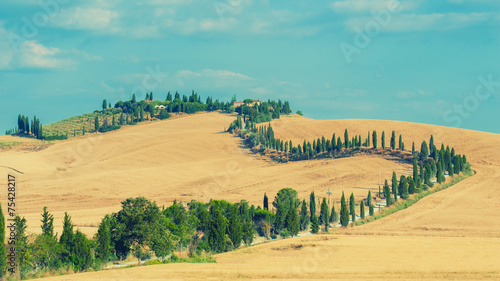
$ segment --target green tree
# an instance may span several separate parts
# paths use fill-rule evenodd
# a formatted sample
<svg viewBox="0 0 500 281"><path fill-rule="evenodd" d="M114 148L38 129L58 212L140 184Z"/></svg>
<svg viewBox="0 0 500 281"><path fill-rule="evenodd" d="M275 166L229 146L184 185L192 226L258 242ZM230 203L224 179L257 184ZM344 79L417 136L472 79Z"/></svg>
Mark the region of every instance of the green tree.
<svg viewBox="0 0 500 281"><path fill-rule="evenodd" d="M344 193L343 191L342 193L341 202L340 219L341 225L345 227L349 224L349 212L345 198Z"/></svg>
<svg viewBox="0 0 500 281"><path fill-rule="evenodd" d="M73 225L71 221L71 217L65 211L65 214L63 222L63 229L59 242L68 252L68 253L72 254L74 250L74 236Z"/></svg>
<svg viewBox="0 0 500 281"><path fill-rule="evenodd" d="M354 195L355 194L351 193L349 204L350 206L350 210L351 218L352 222L355 222L356 218L355 209L355 200Z"/></svg>
<svg viewBox="0 0 500 281"><path fill-rule="evenodd" d="M50 237L54 238L54 234L53 229L54 231L53 221L54 219L52 214L51 214L47 211L47 207L46 206L43 208L42 221L41 219L42 224L41 226L42 230L42 234L46 235L49 237Z"/></svg>
<svg viewBox="0 0 500 281"><path fill-rule="evenodd" d="M235 249L239 247L241 243L242 237L242 229L239 215L238 206L234 203L230 208L229 222L228 229L228 235L232 242Z"/></svg>
<svg viewBox="0 0 500 281"><path fill-rule="evenodd" d="M377 146L377 132L374 130L372 134L373 148L375 148L376 150Z"/></svg>
<svg viewBox="0 0 500 281"><path fill-rule="evenodd" d="M365 217L365 210L364 208L365 204L363 199L362 202L360 204L360 215L361 219L364 219Z"/></svg>
<svg viewBox="0 0 500 281"><path fill-rule="evenodd" d="M291 236L295 236L298 234L300 226L299 218L295 207L290 207L292 208L289 208L286 220L285 228L289 231Z"/></svg>
<svg viewBox="0 0 500 281"><path fill-rule="evenodd" d="M311 233L315 234L319 232L319 221L316 215L314 214L312 215L311 224Z"/></svg>
<svg viewBox="0 0 500 281"><path fill-rule="evenodd" d="M373 204L371 205L369 205L369 215L372 216L374 215L374 208Z"/></svg>
<svg viewBox="0 0 500 281"><path fill-rule="evenodd" d="M367 198L366 205L367 203L367 207L368 206L372 205L372 198L371 191L369 191Z"/></svg>
<svg viewBox="0 0 500 281"><path fill-rule="evenodd" d="M393 129L390 141L390 145L391 149L393 149L394 151L395 147L395 141L396 135L395 137L395 132Z"/></svg>
<svg viewBox="0 0 500 281"><path fill-rule="evenodd" d="M95 132L98 132L99 128L99 119L97 115L96 114L94 122L95 126Z"/></svg>
<svg viewBox="0 0 500 281"><path fill-rule="evenodd" d="M329 212L328 208L328 204L327 203L326 198L323 198L322 202L320 206L320 210L319 223L321 225L326 224L328 221L328 212Z"/></svg>
<svg viewBox="0 0 500 281"><path fill-rule="evenodd" d="M381 146L384 150L385 148L385 131L382 132L381 141Z"/></svg>
<svg viewBox="0 0 500 281"><path fill-rule="evenodd" d="M111 237L109 220L110 220L109 216L105 216L102 220L99 226L98 230L96 234L96 254L103 264L106 264L109 260L111 248Z"/></svg>
<svg viewBox="0 0 500 281"><path fill-rule="evenodd" d="M413 178L415 181L418 176L418 170L417 159L415 158L413 158Z"/></svg>
<svg viewBox="0 0 500 281"><path fill-rule="evenodd" d="M384 187L383 186L384 196L386 200L386 206L390 206L392 204L391 199L391 191L389 186L387 180L385 180Z"/></svg>
<svg viewBox="0 0 500 281"><path fill-rule="evenodd" d="M345 147L347 148L351 147L350 143L347 129L345 129L344 135L344 139Z"/></svg>
<svg viewBox="0 0 500 281"><path fill-rule="evenodd" d="M284 229L286 217L290 208L297 208L300 202L297 198L297 191L291 188L282 188L277 194L272 204L276 209L275 225L274 226L276 232L279 232Z"/></svg>
<svg viewBox="0 0 500 281"><path fill-rule="evenodd" d="M107 109L107 102L105 98L102 103L102 105L103 111Z"/></svg>
<svg viewBox="0 0 500 281"><path fill-rule="evenodd" d="M83 233L79 230L77 230L74 236L74 257L75 257L73 262L81 272L88 269L93 265L92 251L91 247L90 242Z"/></svg>
<svg viewBox="0 0 500 281"><path fill-rule="evenodd" d="M264 194L263 205L263 209L268 210L268 198L266 193Z"/></svg>
<svg viewBox="0 0 500 281"><path fill-rule="evenodd" d="M399 186L401 187L398 189L402 190L400 192L400 197L404 199L408 199L409 197L409 186L408 182L404 176L402 174L400 184Z"/></svg>
<svg viewBox="0 0 500 281"><path fill-rule="evenodd" d="M210 222L209 224L207 237L208 244L212 252L216 253L220 253L224 251L226 247L225 246L225 240L226 224L227 226L226 219L218 206L212 205L210 209Z"/></svg>
<svg viewBox="0 0 500 281"><path fill-rule="evenodd" d="M414 179L410 177L408 177L408 193L410 194L414 194L416 192L416 188Z"/></svg>
<svg viewBox="0 0 500 281"><path fill-rule="evenodd" d="M422 160L427 158L429 155L429 148L425 140L424 140L421 145L420 156Z"/></svg>
<svg viewBox="0 0 500 281"><path fill-rule="evenodd" d="M412 155L415 155L415 144L416 143L412 142Z"/></svg>
<svg viewBox="0 0 500 281"><path fill-rule="evenodd" d="M396 197L398 193L398 180L395 172L393 170L392 181L392 192L395 196L395 201L397 201L397 197Z"/></svg>
<svg viewBox="0 0 500 281"><path fill-rule="evenodd" d="M26 230L27 226L26 223L26 219L16 215L15 220L14 218L15 223L16 243L17 260L19 267L20 273L22 274L31 268L29 261L30 257L28 250L29 243L28 242L28 237L26 234ZM0 212L0 215L3 219L3 216Z"/></svg>
<svg viewBox="0 0 500 281"><path fill-rule="evenodd" d="M400 150L404 150L404 144L402 140L402 135L399 135L399 143L398 147Z"/></svg>
<svg viewBox="0 0 500 281"><path fill-rule="evenodd" d="M310 208L310 215L311 221L312 223L313 214L316 214L316 208L315 195L313 190L310 195L310 202L309 200Z"/></svg>
<svg viewBox="0 0 500 281"><path fill-rule="evenodd" d="M307 210L307 204L305 198L302 202L300 214L300 219L299 217L300 223L300 230L302 231L306 230L309 226L310 218L308 215Z"/></svg>
<svg viewBox="0 0 500 281"><path fill-rule="evenodd" d="M330 219L330 223L337 223L339 219L337 211L336 212L335 207L333 203L332 206L331 213L329 219Z"/></svg>
<svg viewBox="0 0 500 281"><path fill-rule="evenodd" d="M5 219L0 203L0 277L3 281L3 277L6 275L7 265L7 257L6 253L7 253L5 245Z"/></svg>

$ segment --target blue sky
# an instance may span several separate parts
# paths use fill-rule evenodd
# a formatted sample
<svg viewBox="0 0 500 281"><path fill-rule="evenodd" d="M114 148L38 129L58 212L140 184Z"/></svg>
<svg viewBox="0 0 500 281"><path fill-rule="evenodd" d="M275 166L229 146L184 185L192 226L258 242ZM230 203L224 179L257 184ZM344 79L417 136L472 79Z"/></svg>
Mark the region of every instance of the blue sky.
<svg viewBox="0 0 500 281"><path fill-rule="evenodd" d="M142 99L151 90L156 99L165 99L167 91L189 94L193 89L205 98L209 95L225 101L235 94L239 99L249 98L289 100L294 110L301 109L306 117L318 119L338 119L355 118L399 120L458 127L500 133L500 0L417 0L411 1L377 0L305 1L225 0L150 0L138 1L100 0L79 1L63 0L2 0L0 7L0 132L15 126L18 114L36 115L45 125L67 117L92 111L100 107L103 99L113 102L130 99L133 91Z"/></svg>

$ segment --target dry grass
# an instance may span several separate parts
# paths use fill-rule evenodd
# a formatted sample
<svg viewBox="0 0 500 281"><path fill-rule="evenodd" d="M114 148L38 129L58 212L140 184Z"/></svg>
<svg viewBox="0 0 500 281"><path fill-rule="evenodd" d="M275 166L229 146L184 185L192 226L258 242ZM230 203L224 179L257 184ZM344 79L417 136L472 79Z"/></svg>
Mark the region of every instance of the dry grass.
<svg viewBox="0 0 500 281"><path fill-rule="evenodd" d="M266 279L333 279L361 280L372 279L388 280L427 279L435 280L464 279L500 280L500 267L496 261L500 259L500 220L498 183L500 179L500 136L496 134L404 122L369 120L347 120L319 121L296 117L272 122L276 137L293 140L294 144L302 143L303 139L312 140L323 135L330 138L333 132L342 137L346 127L351 135L361 134L363 139L367 132L377 128L378 136L385 129L388 145L391 129L402 135L408 150L414 140L418 149L421 141L433 134L437 145L444 143L454 147L457 153L465 153L477 174L449 188L422 199L411 207L366 225L340 230L329 236L312 236L277 241L217 256L218 264L172 264L72 275L52 279L119 280L158 279L166 278L185 280L210 279L232 280L239 278ZM64 212L68 211L77 225L97 225L104 214L119 210L121 201L128 197L143 196L155 200L160 204L170 204L174 199L207 201L211 198L224 198L230 201L245 199L260 205L264 191L271 197L282 187L291 187L297 190L301 198L306 198L313 189L318 196L326 196L327 187L333 187L333 197L338 202L342 190L349 194L353 191L357 199L378 191L378 168L382 170L382 178L390 178L393 170L409 169L408 165L375 154L335 160L336 179L331 160L326 159L302 162L279 164L252 154L240 145L240 139L221 132L233 119L222 114L209 113L129 127L103 135L91 135L60 142L42 151L30 152L16 148L0 153L0 162L24 172L19 178L19 212L28 218L29 232L39 232L40 214L44 205L55 215L56 231L60 233ZM88 227L83 230L91 235L96 228ZM291 249L277 252L271 248ZM294 245L304 245L299 249L293 249ZM339 238L325 241L323 237ZM5 174L11 170L1 167Z"/></svg>

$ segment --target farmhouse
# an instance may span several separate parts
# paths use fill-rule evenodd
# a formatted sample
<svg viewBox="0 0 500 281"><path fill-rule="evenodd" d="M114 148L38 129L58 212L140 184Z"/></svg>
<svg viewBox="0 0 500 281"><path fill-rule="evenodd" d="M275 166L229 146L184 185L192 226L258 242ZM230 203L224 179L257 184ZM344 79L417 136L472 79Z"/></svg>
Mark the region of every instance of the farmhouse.
<svg viewBox="0 0 500 281"><path fill-rule="evenodd" d="M264 101L254 100L253 99L252 103L248 103L247 106L252 107L257 104L258 105L259 105ZM234 107L236 108L241 106L245 104L243 101L235 101L233 104Z"/></svg>
<svg viewBox="0 0 500 281"><path fill-rule="evenodd" d="M163 105L157 105L156 104L155 109L165 109L167 108Z"/></svg>

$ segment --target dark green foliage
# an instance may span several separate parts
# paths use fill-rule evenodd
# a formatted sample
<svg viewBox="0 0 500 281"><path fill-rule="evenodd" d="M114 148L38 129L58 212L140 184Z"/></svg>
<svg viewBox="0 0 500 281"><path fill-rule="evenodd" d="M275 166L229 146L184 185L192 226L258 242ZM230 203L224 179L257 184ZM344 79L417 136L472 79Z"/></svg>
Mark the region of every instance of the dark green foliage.
<svg viewBox="0 0 500 281"><path fill-rule="evenodd" d="M0 203L0 278L4 279L2 278L6 275L7 265L7 255L6 257L7 250L5 246L5 219Z"/></svg>
<svg viewBox="0 0 500 281"><path fill-rule="evenodd" d="M425 140L424 140L421 145L420 153L420 157L422 160L426 159L429 155L429 148Z"/></svg>
<svg viewBox="0 0 500 281"><path fill-rule="evenodd" d="M226 247L225 244L225 231L227 223L225 218L222 213L219 206L212 205L210 211L210 221L207 234L208 238L208 244L213 253L220 253L224 251Z"/></svg>
<svg viewBox="0 0 500 281"><path fill-rule="evenodd" d="M77 230L74 236L74 246L73 263L79 271L83 271L88 269L93 265L92 251L91 247L90 242L83 233Z"/></svg>
<svg viewBox="0 0 500 281"><path fill-rule="evenodd" d="M408 199L409 197L409 186L407 181L405 177L404 176L400 176L402 177L402 183L400 183L400 187L401 191L400 193L400 197L404 199Z"/></svg>
<svg viewBox="0 0 500 281"><path fill-rule="evenodd" d="M395 147L395 140L396 136L395 135L395 131L392 131L392 133L390 141L390 145L391 149L393 149L394 151Z"/></svg>
<svg viewBox="0 0 500 281"><path fill-rule="evenodd" d="M395 172L393 170L392 181L392 193L396 196L397 196L398 193L398 180ZM396 198L395 196L395 201L397 201L397 197Z"/></svg>
<svg viewBox="0 0 500 281"><path fill-rule="evenodd" d="M107 216L105 217L104 217L100 224L95 238L96 242L96 255L101 261L104 264L108 262L110 256L111 238L110 228L109 221L108 223L109 217Z"/></svg>
<svg viewBox="0 0 500 281"><path fill-rule="evenodd" d="M99 128L99 119L97 115L96 114L94 122L95 128L95 132L98 132Z"/></svg>
<svg viewBox="0 0 500 281"><path fill-rule="evenodd" d="M349 224L349 209L348 209L344 194L344 191L342 194L341 201L340 220L341 225L345 227Z"/></svg>
<svg viewBox="0 0 500 281"><path fill-rule="evenodd" d="M372 205L372 198L371 191L369 191L367 197L366 201L366 205L368 206Z"/></svg>
<svg viewBox="0 0 500 281"><path fill-rule="evenodd" d="M377 132L374 130L372 134L373 148L377 148Z"/></svg>
<svg viewBox="0 0 500 281"><path fill-rule="evenodd" d="M402 135L399 135L399 142L398 147L400 150L404 150L404 144L402 140Z"/></svg>
<svg viewBox="0 0 500 281"><path fill-rule="evenodd" d="M300 202L297 198L297 191L291 188L282 188L277 194L272 204L276 209L276 217L275 221L274 226L275 231L279 233L284 228L285 224L286 217L290 208L297 208Z"/></svg>
<svg viewBox="0 0 500 281"><path fill-rule="evenodd" d="M102 103L102 109L105 110L106 110L108 104L105 98Z"/></svg>
<svg viewBox="0 0 500 281"><path fill-rule="evenodd" d="M323 198L322 202L320 206L320 210L319 223L321 225L326 224L328 221L328 212L329 212L328 208L328 204L327 203L326 198Z"/></svg>
<svg viewBox="0 0 500 281"><path fill-rule="evenodd" d="M417 160L415 157L413 160L413 179L415 180L418 176L418 169Z"/></svg>
<svg viewBox="0 0 500 281"><path fill-rule="evenodd" d="M333 203L332 206L330 215L329 220L330 218L330 223L337 223L339 219L339 216L336 210L335 211L335 206Z"/></svg>
<svg viewBox="0 0 500 281"><path fill-rule="evenodd" d="M311 224L311 233L315 234L319 232L319 221L316 215L314 214L312 215Z"/></svg>
<svg viewBox="0 0 500 281"><path fill-rule="evenodd" d="M371 205L369 205L369 215L372 216L374 215L374 208L373 204Z"/></svg>
<svg viewBox="0 0 500 281"><path fill-rule="evenodd" d="M347 128L346 130L345 128L344 137L345 148L347 148L351 147L350 141L349 140Z"/></svg>
<svg viewBox="0 0 500 281"><path fill-rule="evenodd" d="M415 148L415 144L416 143L412 142L412 155L415 155L415 151L416 153Z"/></svg>
<svg viewBox="0 0 500 281"><path fill-rule="evenodd" d="M387 181L386 179L384 185L383 189L384 195L384 196L386 200L386 205L389 206L392 204L391 199L391 191Z"/></svg>
<svg viewBox="0 0 500 281"><path fill-rule="evenodd" d="M28 249L29 246L28 239L26 232L27 225L26 224L26 220L24 217L22 218L16 215L15 220L16 244L17 258L17 262L19 266L21 275L28 270L31 266L25 261L29 260Z"/></svg>
<svg viewBox="0 0 500 281"><path fill-rule="evenodd" d="M360 204L360 218L363 219L365 218L365 208L364 210L365 204L363 199L362 202Z"/></svg>
<svg viewBox="0 0 500 281"><path fill-rule="evenodd" d="M409 182L408 187L408 193L410 194L414 194L416 192L416 188L414 179L410 177L408 179Z"/></svg>
<svg viewBox="0 0 500 281"><path fill-rule="evenodd" d="M350 209L350 213L352 222L355 222L356 218L355 209L355 200L354 195L355 194L351 193L349 204Z"/></svg>
<svg viewBox="0 0 500 281"><path fill-rule="evenodd" d="M310 217L308 215L307 208L307 204L305 199L302 201L300 214L299 218L300 224L300 230L302 231L306 230L309 226L310 221Z"/></svg>
<svg viewBox="0 0 500 281"><path fill-rule="evenodd" d="M291 207L293 208L289 208L289 209L286 220L285 227L290 233L291 236L295 236L298 234L300 226L299 218L295 207Z"/></svg>
<svg viewBox="0 0 500 281"><path fill-rule="evenodd" d="M313 215L317 214L316 213L316 208L315 195L313 190L310 195L310 202L309 200L310 208L310 213L311 223L312 221Z"/></svg>
<svg viewBox="0 0 500 281"><path fill-rule="evenodd" d="M101 126L98 130L99 132L104 133L111 131L120 129L121 127L122 126L114 125L109 125L105 126Z"/></svg>
<svg viewBox="0 0 500 281"><path fill-rule="evenodd" d="M169 112L165 109L162 109L160 110L159 119L162 120L170 118L170 116Z"/></svg>
<svg viewBox="0 0 500 281"><path fill-rule="evenodd" d="M263 205L263 209L267 210L269 209L268 206L268 198L266 193L264 194Z"/></svg>
<svg viewBox="0 0 500 281"><path fill-rule="evenodd" d="M46 235L49 237L54 238L54 234L53 229L54 231L53 221L54 219L52 214L51 214L47 211L47 207L44 207L43 209L42 220L41 219L42 224L41 226L42 230L42 234Z"/></svg>
<svg viewBox="0 0 500 281"><path fill-rule="evenodd" d="M382 132L381 141L381 146L384 150L385 148L385 131Z"/></svg>
<svg viewBox="0 0 500 281"><path fill-rule="evenodd" d="M63 247L63 248L67 250L70 254L73 253L75 247L74 242L74 236L73 225L71 221L71 217L65 212L65 214L63 222L63 231L60 238L59 242Z"/></svg>
<svg viewBox="0 0 500 281"><path fill-rule="evenodd" d="M241 243L243 233L242 232L242 228L240 220L238 206L235 204L230 207L229 223L228 230L229 239L230 238L234 248L235 249L239 247Z"/></svg>

